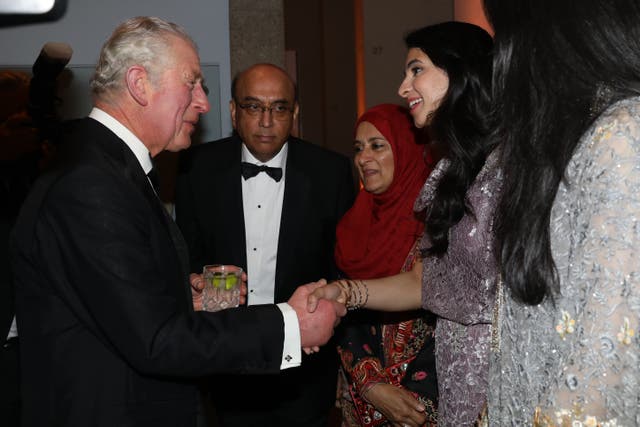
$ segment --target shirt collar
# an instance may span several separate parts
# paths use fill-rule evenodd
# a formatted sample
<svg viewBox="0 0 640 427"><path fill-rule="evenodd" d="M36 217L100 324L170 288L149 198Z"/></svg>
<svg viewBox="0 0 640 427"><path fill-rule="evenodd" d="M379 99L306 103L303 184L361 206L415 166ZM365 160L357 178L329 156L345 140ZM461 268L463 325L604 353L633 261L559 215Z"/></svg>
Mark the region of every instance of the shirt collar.
<svg viewBox="0 0 640 427"><path fill-rule="evenodd" d="M113 117L104 111L96 107L94 107L90 113L89 117L101 123L115 134L128 146L135 156L146 174L151 170L153 166L150 154L147 148L142 141L127 128Z"/></svg>
<svg viewBox="0 0 640 427"><path fill-rule="evenodd" d="M255 158L243 142L242 145L241 161L246 162L273 167L282 168L284 174L288 153L288 142L286 142L281 149L278 154L271 159L264 163Z"/></svg>

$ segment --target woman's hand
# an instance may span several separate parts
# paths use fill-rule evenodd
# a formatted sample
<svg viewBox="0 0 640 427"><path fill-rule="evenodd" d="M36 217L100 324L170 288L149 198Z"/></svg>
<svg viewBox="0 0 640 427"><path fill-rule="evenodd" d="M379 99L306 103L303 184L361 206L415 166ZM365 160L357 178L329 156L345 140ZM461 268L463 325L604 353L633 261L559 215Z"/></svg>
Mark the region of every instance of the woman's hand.
<svg viewBox="0 0 640 427"><path fill-rule="evenodd" d="M403 427L407 426L414 427L422 426L426 421L425 407L411 393L404 389L385 383L378 383L368 389L363 396L369 402L391 422L393 426L399 427Z"/></svg>
<svg viewBox="0 0 640 427"><path fill-rule="evenodd" d="M307 304L307 310L311 313L313 313L317 307L318 303L320 299L326 299L331 301L335 301L346 306L346 303L349 299L349 288L345 285L339 284L339 281L335 281L323 286L319 287L312 292L308 297Z"/></svg>
<svg viewBox="0 0 640 427"><path fill-rule="evenodd" d="M343 289L334 282L328 284L322 279L319 281L314 283L315 285L320 284L316 289L307 296L307 311L311 313L315 312L320 300L324 299L333 302L338 302L341 306L341 310L345 310L338 316L342 317L346 314L345 303L348 297L345 297ZM303 347L303 351L308 355L320 351L318 346L313 347Z"/></svg>

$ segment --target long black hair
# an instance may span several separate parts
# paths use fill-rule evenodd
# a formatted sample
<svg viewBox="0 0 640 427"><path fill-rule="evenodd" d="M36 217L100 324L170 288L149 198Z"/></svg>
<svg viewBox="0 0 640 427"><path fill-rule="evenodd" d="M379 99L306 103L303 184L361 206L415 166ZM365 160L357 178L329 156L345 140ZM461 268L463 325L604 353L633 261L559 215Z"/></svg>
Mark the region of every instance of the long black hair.
<svg viewBox="0 0 640 427"><path fill-rule="evenodd" d="M492 140L501 145L504 178L503 195L497 213L497 242L504 282L515 299L531 305L539 303L557 291L559 283L550 245L550 218L552 205L568 164L581 137L600 113L616 100L640 94L640 3L636 0L583 0L579 2L548 0L484 0L485 10L495 30L494 89L496 127Z"/></svg>
<svg viewBox="0 0 640 427"><path fill-rule="evenodd" d="M459 22L446 22L418 29L404 37L407 48L419 48L426 54L434 65L446 72L449 80L448 89L432 117L428 130L430 139L439 145L440 154L452 162L438 184L433 201L430 205L425 228L433 245L426 252L436 255L444 254L448 246L448 232L470 209L466 200L466 192L482 167L490 150L485 144L489 129L487 115L489 111L493 40L486 31L475 25Z"/></svg>

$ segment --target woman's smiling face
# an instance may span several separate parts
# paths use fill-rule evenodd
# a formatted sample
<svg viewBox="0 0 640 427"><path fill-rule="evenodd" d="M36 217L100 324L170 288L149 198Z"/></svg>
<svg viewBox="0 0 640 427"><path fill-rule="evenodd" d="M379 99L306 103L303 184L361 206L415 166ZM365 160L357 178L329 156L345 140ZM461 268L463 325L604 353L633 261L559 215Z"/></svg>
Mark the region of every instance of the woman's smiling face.
<svg viewBox="0 0 640 427"><path fill-rule="evenodd" d="M449 80L445 71L435 66L430 59L428 55L418 48L409 48L405 63L405 77L398 90L398 94L406 100L416 127L422 128L429 124L432 113L436 110L447 91L449 84Z"/></svg>

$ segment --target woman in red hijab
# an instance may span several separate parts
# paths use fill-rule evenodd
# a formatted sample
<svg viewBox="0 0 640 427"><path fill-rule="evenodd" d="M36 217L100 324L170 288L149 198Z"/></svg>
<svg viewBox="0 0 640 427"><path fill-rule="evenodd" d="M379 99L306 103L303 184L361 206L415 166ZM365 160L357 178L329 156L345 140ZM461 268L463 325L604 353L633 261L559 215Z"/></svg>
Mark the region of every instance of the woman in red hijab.
<svg viewBox="0 0 640 427"><path fill-rule="evenodd" d="M371 108L358 119L355 129L355 152L354 163L363 185L353 205L337 226L336 263L346 277L365 279L390 276L411 269L419 254L416 244L422 234L424 222L413 212L414 202L434 163L423 146L417 143L413 120L407 109L398 105L384 104ZM401 419L404 411L414 411L418 399L425 407L427 425L436 423L437 388L433 350L433 328L435 321L429 313L420 310L402 313L388 313L365 311L353 313L345 323L338 347L342 362L342 372L339 395L343 416L343 426L368 426L385 425L390 420Z"/></svg>

